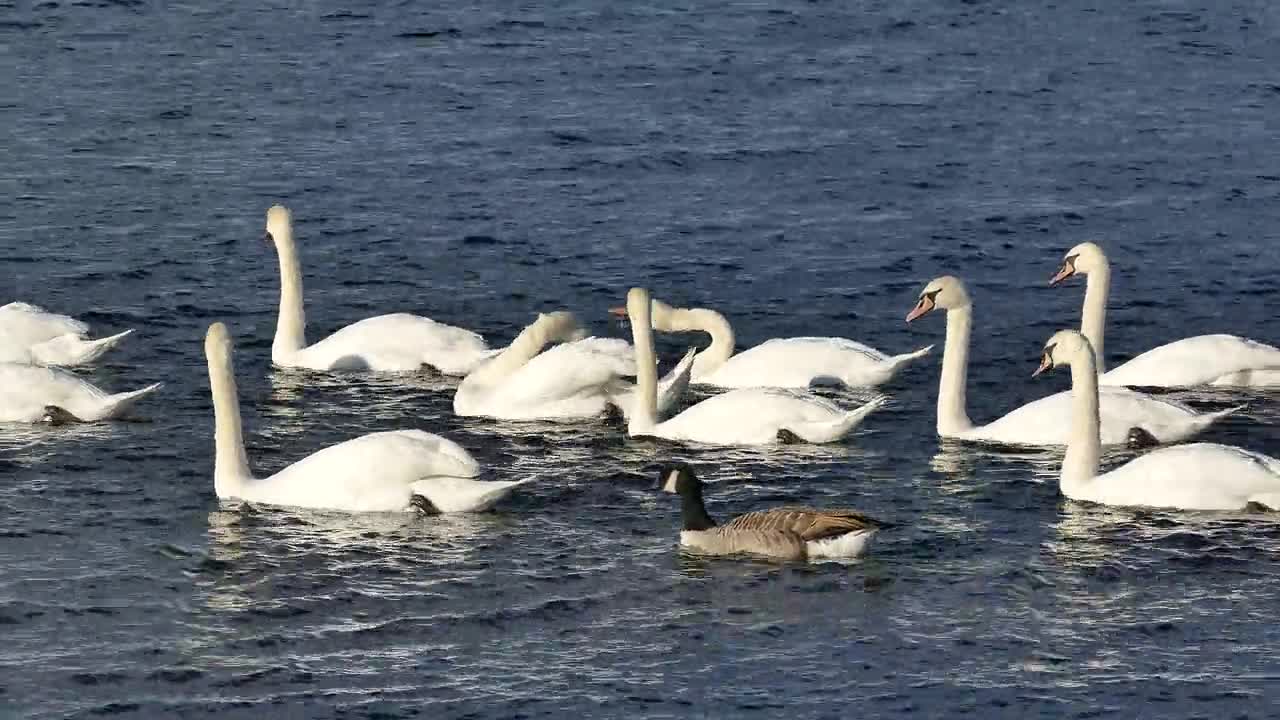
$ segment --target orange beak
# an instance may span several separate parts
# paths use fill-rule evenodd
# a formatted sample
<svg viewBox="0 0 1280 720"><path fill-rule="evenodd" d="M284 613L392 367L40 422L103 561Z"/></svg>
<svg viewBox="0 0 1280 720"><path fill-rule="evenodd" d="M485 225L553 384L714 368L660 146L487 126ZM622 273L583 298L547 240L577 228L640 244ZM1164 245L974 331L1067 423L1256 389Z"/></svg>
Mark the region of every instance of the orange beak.
<svg viewBox="0 0 1280 720"><path fill-rule="evenodd" d="M1033 378L1043 373L1048 370L1052 369L1053 363L1049 353L1045 352L1042 356L1041 361L1039 366L1032 376Z"/></svg>
<svg viewBox="0 0 1280 720"><path fill-rule="evenodd" d="M1049 286L1054 286L1075 274L1076 270L1071 262L1065 262L1059 271L1053 276L1049 282Z"/></svg>
<svg viewBox="0 0 1280 720"><path fill-rule="evenodd" d="M922 296L914 308L906 315L906 322L909 323L918 318L928 313L934 309L935 305L934 301L927 296Z"/></svg>
<svg viewBox="0 0 1280 720"><path fill-rule="evenodd" d="M628 313L626 307L615 307L608 310L609 314L615 317L622 318L628 317Z"/></svg>

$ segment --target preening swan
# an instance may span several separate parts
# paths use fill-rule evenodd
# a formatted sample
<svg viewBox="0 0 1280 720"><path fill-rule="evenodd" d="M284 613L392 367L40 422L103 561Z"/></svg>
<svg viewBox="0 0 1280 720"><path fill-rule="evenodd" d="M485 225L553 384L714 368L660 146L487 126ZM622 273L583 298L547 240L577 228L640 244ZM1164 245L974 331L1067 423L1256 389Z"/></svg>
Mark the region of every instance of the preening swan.
<svg viewBox="0 0 1280 720"><path fill-rule="evenodd" d="M279 260L281 283L278 323L272 347L272 361L276 366L328 370L367 370L391 372L411 372L428 365L447 375L464 375L497 352L489 350L484 340L477 333L407 313L388 314L365 319L343 328L321 341L308 346L305 336L302 271L294 237L290 211L278 204L268 210L266 240L275 244Z"/></svg>
<svg viewBox="0 0 1280 720"><path fill-rule="evenodd" d="M72 373L61 369L10 363L0 363L0 422L34 423L47 422L58 424L69 422L91 422L118 417L139 400L161 388L163 384L154 384L135 391L115 394L108 394Z"/></svg>
<svg viewBox="0 0 1280 720"><path fill-rule="evenodd" d="M963 282L951 275L932 280L922 291L916 305L905 319L910 322L937 309L946 310L946 336L937 404L936 428L938 436L967 440L995 442L1016 445L1065 445L1069 437L1071 401L1069 392L1057 393L1029 403L986 425L975 426L966 413L966 386L972 315L972 304ZM1110 445L1125 444L1132 428L1140 428L1160 442L1173 442L1188 438L1237 408L1202 415L1184 405L1122 388L1109 388L1101 395L1102 443Z"/></svg>
<svg viewBox="0 0 1280 720"><path fill-rule="evenodd" d="M631 436L649 436L719 445L756 445L799 440L815 443L839 441L860 424L870 413L883 404L883 399L876 399L855 410L847 412L826 400L801 391L776 388L738 388L703 400L666 421L658 422L657 395L657 378L649 293L641 288L633 288L628 294L627 304L636 355L636 404L629 418L628 431Z"/></svg>
<svg viewBox="0 0 1280 720"><path fill-rule="evenodd" d="M264 479L251 476L243 439L239 403L231 356L232 342L224 324L213 323L206 334L205 348L215 416L215 454L214 485L218 497L277 505L361 512L424 510L443 512L482 511L527 481L477 482L478 465L466 450L450 440L418 430L373 433L324 448Z"/></svg>
<svg viewBox="0 0 1280 720"><path fill-rule="evenodd" d="M1124 385L1154 387L1186 387L1204 385L1248 386L1280 386L1280 349L1248 339L1228 334L1201 335L1177 340L1150 350L1107 372L1105 366L1104 332L1111 273L1109 261L1101 247L1092 242L1084 242L1068 250L1061 268L1049 282L1055 285L1076 274L1086 275L1086 289L1080 329L1095 349L1102 385Z"/></svg>
<svg viewBox="0 0 1280 720"><path fill-rule="evenodd" d="M0 307L0 362L7 362L43 365L74 366L93 362L134 331L130 330L99 339L88 339L89 325L69 316L52 313L37 306L25 303L13 302Z"/></svg>
<svg viewBox="0 0 1280 720"><path fill-rule="evenodd" d="M1071 370L1073 391L1070 435L1060 475L1060 491L1070 499L1112 505L1213 510L1239 510L1253 503L1272 509L1280 509L1280 460L1234 447L1205 442L1157 449L1102 475L1098 475L1100 450L1098 376L1094 352L1087 339L1077 331L1067 330L1056 333L1044 347L1041 364L1034 374L1067 364Z"/></svg>
<svg viewBox="0 0 1280 720"><path fill-rule="evenodd" d="M454 412L461 416L481 416L515 420L591 418L601 416L612 407L631 418L635 401L635 387L621 378L637 374L636 357L624 340L591 337L580 339L581 329L572 313L561 311L540 315L503 351L464 378L454 396ZM663 380L660 390L660 412L674 405L687 387L693 356L692 350ZM620 348L632 353L631 357L620 356ZM543 351L549 343L562 343Z"/></svg>
<svg viewBox="0 0 1280 720"><path fill-rule="evenodd" d="M675 308L653 298L652 318L653 329L660 332L702 331L711 336L710 345L696 355L692 372L692 383L722 387L774 387L805 388L817 383L836 383L851 387L873 387L888 382L907 364L929 353L931 346L898 356L888 356L873 348L844 338L828 337L774 338L735 355L735 339L733 330L726 318L715 310ZM616 316L626 316L627 308L613 308L610 312Z"/></svg>
<svg viewBox="0 0 1280 720"><path fill-rule="evenodd" d="M661 469L659 480L662 491L681 496L682 514L681 545L701 553L716 555L751 554L790 560L858 557L865 554L874 535L882 527L881 523L857 511L790 506L745 513L720 526L707 514L702 495L703 484L690 467L683 464L674 464Z"/></svg>

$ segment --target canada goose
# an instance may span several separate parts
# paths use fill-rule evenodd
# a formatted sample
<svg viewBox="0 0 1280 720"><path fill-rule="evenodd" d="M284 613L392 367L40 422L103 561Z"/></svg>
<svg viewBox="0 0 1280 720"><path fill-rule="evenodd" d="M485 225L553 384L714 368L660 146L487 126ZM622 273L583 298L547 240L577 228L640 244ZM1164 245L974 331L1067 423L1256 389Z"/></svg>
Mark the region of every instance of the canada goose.
<svg viewBox="0 0 1280 720"><path fill-rule="evenodd" d="M803 507L787 506L740 515L721 526L707 515L702 496L702 483L688 465L677 463L663 468L659 479L663 492L681 495L682 517L681 545L705 554L726 555L745 553L789 560L802 560L825 557L859 557L865 553L873 536L884 524L857 511L842 509L825 510Z"/></svg>

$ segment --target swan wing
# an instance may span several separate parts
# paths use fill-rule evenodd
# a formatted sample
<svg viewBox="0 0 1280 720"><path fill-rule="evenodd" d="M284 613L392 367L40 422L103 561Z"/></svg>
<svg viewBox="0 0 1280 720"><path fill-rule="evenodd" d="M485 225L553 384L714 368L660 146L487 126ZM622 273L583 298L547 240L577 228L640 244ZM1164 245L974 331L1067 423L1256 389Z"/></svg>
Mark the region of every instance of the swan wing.
<svg viewBox="0 0 1280 720"><path fill-rule="evenodd" d="M1064 492L1074 499L1117 505L1216 510L1242 509L1259 497L1280 494L1280 462L1271 457L1234 447L1208 443L1196 443L1158 449L1091 480L1078 489L1064 485Z"/></svg>
<svg viewBox="0 0 1280 720"><path fill-rule="evenodd" d="M0 422L39 422L44 416L44 406L54 405L61 407L81 419L96 419L88 416L96 414L96 409L107 403L109 395L103 391L70 372L61 369L19 364L1 363L0 368Z"/></svg>
<svg viewBox="0 0 1280 720"><path fill-rule="evenodd" d="M671 439L726 445L755 444L770 444L778 441L778 432L800 426L831 423L846 417L848 413L829 401L804 392L777 388L739 388L703 400L654 428L654 434Z"/></svg>
<svg viewBox="0 0 1280 720"><path fill-rule="evenodd" d="M723 387L781 387L800 388L807 387L816 381L831 380L854 386L879 384L892 375L891 358L878 350L848 339L829 337L774 338L735 355L717 370L699 381Z"/></svg>
<svg viewBox="0 0 1280 720"><path fill-rule="evenodd" d="M1200 415L1184 404L1119 387L1104 387L1100 389L1099 405L1101 442L1105 445L1120 445L1126 443L1131 428L1141 427L1163 442L1179 440L1199 431L1216 417ZM967 432L962 437L1018 445L1065 445L1069 435L1072 406L1071 391L1063 391L1033 401L988 424Z"/></svg>
<svg viewBox="0 0 1280 720"><path fill-rule="evenodd" d="M449 477L435 477L413 483L411 492L426 497L441 513L464 512L479 512L489 509L497 502L508 495L516 488L527 483L529 479L514 481L481 481L467 478Z"/></svg>
<svg viewBox="0 0 1280 720"><path fill-rule="evenodd" d="M84 336L89 332L89 326L85 323L65 315L52 313L38 306L26 303L12 302L0 307L0 334L6 342L11 342L27 345L34 345L63 335Z"/></svg>
<svg viewBox="0 0 1280 720"><path fill-rule="evenodd" d="M1100 383L1104 385L1124 385L1158 387L1186 387L1210 384L1223 377L1250 370L1280 369L1280 349L1245 338L1226 334L1216 334L1184 338L1147 351L1101 376Z"/></svg>
<svg viewBox="0 0 1280 720"><path fill-rule="evenodd" d="M483 338L474 332L408 313L396 313L368 318L342 328L326 338L299 351L297 359L299 365L316 369L367 369L381 371L414 371L425 365L433 367L446 374L463 376L491 354Z"/></svg>

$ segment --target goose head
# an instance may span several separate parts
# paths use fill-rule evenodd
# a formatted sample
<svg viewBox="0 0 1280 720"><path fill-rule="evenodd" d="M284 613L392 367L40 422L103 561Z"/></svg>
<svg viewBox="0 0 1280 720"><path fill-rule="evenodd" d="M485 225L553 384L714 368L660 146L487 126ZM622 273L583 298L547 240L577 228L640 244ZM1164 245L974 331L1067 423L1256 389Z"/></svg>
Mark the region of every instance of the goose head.
<svg viewBox="0 0 1280 720"><path fill-rule="evenodd" d="M671 494L685 495L694 494L700 496L702 484L690 466L684 463L670 463L661 469L659 475L659 484L662 491Z"/></svg>
<svg viewBox="0 0 1280 720"><path fill-rule="evenodd" d="M1040 365L1034 373L1033 377L1061 366L1068 366L1093 352L1088 340L1080 333L1074 330L1063 330L1056 333L1048 340L1043 348Z"/></svg>
<svg viewBox="0 0 1280 720"><path fill-rule="evenodd" d="M966 308L970 306L971 302L964 284L959 278L950 275L937 278L929 282L919 295L918 302L906 317L908 323L936 309L948 310Z"/></svg>
<svg viewBox="0 0 1280 720"><path fill-rule="evenodd" d="M1062 266L1049 282L1050 286L1056 285L1075 274L1084 274L1108 268L1108 261L1100 246L1093 242L1084 242L1070 249L1064 257Z"/></svg>
<svg viewBox="0 0 1280 720"><path fill-rule="evenodd" d="M292 229L291 212L285 207L281 205L274 205L268 211L266 229L263 240L277 245L281 240L292 237Z"/></svg>

